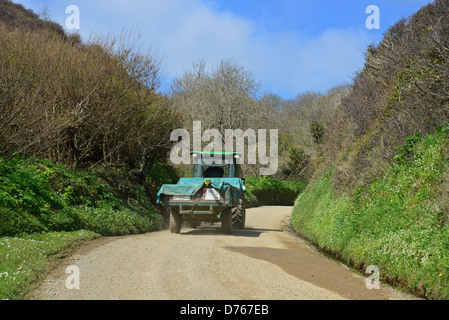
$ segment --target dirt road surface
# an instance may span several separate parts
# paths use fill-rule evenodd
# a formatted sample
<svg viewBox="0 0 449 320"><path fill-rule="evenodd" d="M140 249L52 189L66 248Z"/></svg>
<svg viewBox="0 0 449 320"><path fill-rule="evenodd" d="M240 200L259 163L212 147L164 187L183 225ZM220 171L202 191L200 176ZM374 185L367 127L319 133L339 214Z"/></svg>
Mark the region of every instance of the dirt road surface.
<svg viewBox="0 0 449 320"><path fill-rule="evenodd" d="M264 207L247 210L247 229L235 232L231 235L222 235L220 225L208 226L204 225L196 229L183 229L181 234L175 234L165 231L142 235L116 238L102 238L78 249L73 255L62 260L40 287L29 298L40 300L214 300L390 300L411 298L385 286L378 290L367 290L365 278L342 265L318 253L303 240L286 230L285 222L291 214L292 207ZM68 266L76 266L79 270L79 289L69 290L65 284L70 274L65 272Z"/></svg>

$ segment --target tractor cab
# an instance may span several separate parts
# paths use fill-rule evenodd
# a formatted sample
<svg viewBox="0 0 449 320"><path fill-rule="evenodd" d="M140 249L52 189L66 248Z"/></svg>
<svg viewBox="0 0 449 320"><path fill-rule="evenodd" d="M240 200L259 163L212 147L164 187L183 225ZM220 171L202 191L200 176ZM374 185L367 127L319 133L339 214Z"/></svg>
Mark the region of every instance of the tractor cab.
<svg viewBox="0 0 449 320"><path fill-rule="evenodd" d="M193 161L194 165L192 177L197 178L242 178L241 166L238 162L238 160L242 155L238 153L212 152L192 152Z"/></svg>

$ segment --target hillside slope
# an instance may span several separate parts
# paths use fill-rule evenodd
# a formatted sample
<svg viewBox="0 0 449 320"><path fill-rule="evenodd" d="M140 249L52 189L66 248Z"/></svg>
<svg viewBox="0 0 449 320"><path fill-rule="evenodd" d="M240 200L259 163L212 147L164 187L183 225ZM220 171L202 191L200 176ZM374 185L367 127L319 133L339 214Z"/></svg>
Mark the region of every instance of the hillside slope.
<svg viewBox="0 0 449 320"><path fill-rule="evenodd" d="M25 9L22 5L14 3L10 0L0 0L0 22L4 23L8 28L13 29L18 27L30 31L36 31L49 30L49 31L62 36L66 36L64 29L58 24L51 21L42 20L39 16L31 10Z"/></svg>
<svg viewBox="0 0 449 320"><path fill-rule="evenodd" d="M77 34L66 34L62 27L53 22L41 19L33 12L8 0L0 0L0 249L0 299L22 299L24 295L47 272L55 258L65 254L81 243L100 236L117 236L160 230L163 226L163 220L155 204L157 191L162 183L175 182L178 175L165 163L170 133L178 125L176 113L167 102L167 98L157 93L160 67L157 57L149 53L135 51L129 34L83 42Z"/></svg>
<svg viewBox="0 0 449 320"><path fill-rule="evenodd" d="M0 59L1 63L0 88L0 156L9 157L20 154L26 157L36 156L76 168L87 168L98 165L125 167L144 175L147 166L165 158L170 146L169 139L171 131L178 126L176 110L167 102L167 98L157 93L160 83L160 60L151 52L139 52L132 43L137 41L134 35L125 33L121 35L98 38L84 43L75 35L66 35L62 28L52 22L39 19L35 14L7 0L0 0Z"/></svg>
<svg viewBox="0 0 449 320"><path fill-rule="evenodd" d="M449 299L449 226L449 156L448 151L449 91L449 1L441 0L428 5L409 18L400 21L390 29L380 44L370 46L367 51L365 67L357 76L351 89L338 108L333 121L327 124L325 137L319 147L314 180L297 200L293 218L293 227L304 236L314 241L321 247L364 271L369 264L379 266L384 281L403 286L413 292L430 299Z"/></svg>

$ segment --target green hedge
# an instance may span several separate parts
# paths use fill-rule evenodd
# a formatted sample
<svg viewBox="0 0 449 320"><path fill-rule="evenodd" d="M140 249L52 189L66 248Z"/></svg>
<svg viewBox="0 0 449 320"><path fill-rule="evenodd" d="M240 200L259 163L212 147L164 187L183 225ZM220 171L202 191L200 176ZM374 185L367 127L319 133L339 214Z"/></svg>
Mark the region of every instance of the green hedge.
<svg viewBox="0 0 449 320"><path fill-rule="evenodd" d="M274 205L285 206L293 206L296 199L300 193L304 191L307 183L303 181L286 181L275 179L268 177L256 178L252 177L246 179L245 186L246 184L247 192L245 198L247 208L253 207Z"/></svg>
<svg viewBox="0 0 449 320"><path fill-rule="evenodd" d="M65 166L54 164L48 161L34 158L28 159L19 158L8 160L0 157L0 237L43 232L89 230L107 236L124 235L147 232L160 229L162 225L162 219L148 197L144 186L138 184L123 170L105 170L93 172L78 170L71 170Z"/></svg>
<svg viewBox="0 0 449 320"><path fill-rule="evenodd" d="M449 139L444 132L424 137L405 153L400 155L390 171L367 186L361 187L350 194L340 194L336 192L332 182L333 170L310 186L298 199L292 215L292 225L296 231L315 243L321 248L338 256L354 266L362 270L370 265L378 266L384 281L405 287L411 292L430 299L449 299L449 208L447 192L449 185Z"/></svg>

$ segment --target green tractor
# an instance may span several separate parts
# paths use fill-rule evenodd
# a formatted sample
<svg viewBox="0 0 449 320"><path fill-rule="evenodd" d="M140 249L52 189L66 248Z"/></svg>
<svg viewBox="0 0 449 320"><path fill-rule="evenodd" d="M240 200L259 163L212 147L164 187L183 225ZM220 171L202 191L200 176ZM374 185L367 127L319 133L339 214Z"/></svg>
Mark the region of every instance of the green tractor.
<svg viewBox="0 0 449 320"><path fill-rule="evenodd" d="M194 163L192 178L181 178L177 185L163 185L158 194L158 202L170 210L170 228L172 233L181 233L182 224L186 223L194 229L203 223L221 223L222 231L226 234L231 234L233 230L243 230L245 226L246 215L245 204L245 195L246 189L240 166L237 161L241 155L237 153L214 153L192 152Z"/></svg>

